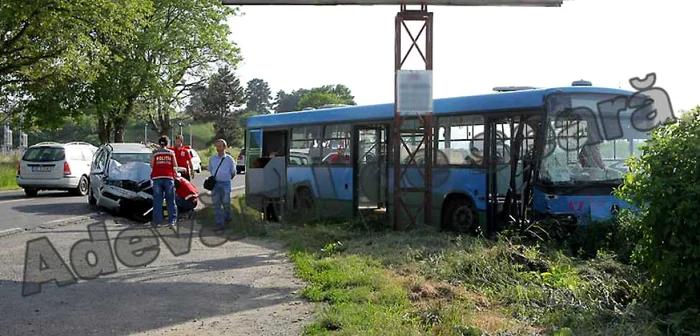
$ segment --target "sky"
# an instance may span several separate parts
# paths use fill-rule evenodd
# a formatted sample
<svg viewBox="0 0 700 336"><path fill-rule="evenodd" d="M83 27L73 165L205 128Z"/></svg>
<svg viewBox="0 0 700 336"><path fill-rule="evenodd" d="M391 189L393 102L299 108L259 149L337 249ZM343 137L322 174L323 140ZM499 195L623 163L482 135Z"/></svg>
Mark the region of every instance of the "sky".
<svg viewBox="0 0 700 336"><path fill-rule="evenodd" d="M544 87L566 86L583 78L597 86L632 89L629 79L655 73L657 78L656 85L668 91L674 111L691 109L700 103L700 60L697 43L700 33L696 19L700 9L700 0L567 0L558 8L478 7L428 7L434 13L433 52L433 96L439 98L488 93L495 87L517 85ZM269 83L273 97L278 90L288 91L330 84L343 84L351 89L358 105L392 103L394 98L394 20L398 6L240 6L243 16L229 18L232 39L240 48L244 59L237 71L243 83L254 78L261 78ZM416 52L405 64L403 69L422 69L424 63ZM410 46L410 38L403 36L404 51ZM421 26L410 26L415 37Z"/></svg>

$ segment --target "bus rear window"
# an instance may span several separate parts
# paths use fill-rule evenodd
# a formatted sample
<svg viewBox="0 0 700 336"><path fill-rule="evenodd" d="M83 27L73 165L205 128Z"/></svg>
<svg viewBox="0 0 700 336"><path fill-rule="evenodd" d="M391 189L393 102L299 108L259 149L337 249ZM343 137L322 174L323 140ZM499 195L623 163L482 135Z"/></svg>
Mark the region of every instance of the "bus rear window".
<svg viewBox="0 0 700 336"><path fill-rule="evenodd" d="M27 149L22 158L23 161L34 162L47 162L60 161L65 160L65 152L64 148L48 147L36 147Z"/></svg>

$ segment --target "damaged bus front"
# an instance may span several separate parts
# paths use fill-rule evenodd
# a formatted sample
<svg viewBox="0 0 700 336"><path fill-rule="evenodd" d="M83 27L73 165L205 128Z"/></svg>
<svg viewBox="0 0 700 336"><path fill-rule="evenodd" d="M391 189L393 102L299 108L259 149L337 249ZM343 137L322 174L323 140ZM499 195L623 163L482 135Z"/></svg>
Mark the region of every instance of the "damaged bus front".
<svg viewBox="0 0 700 336"><path fill-rule="evenodd" d="M625 174L629 173L627 161L631 156L641 154L640 147L650 136L650 130L675 117L656 110L651 99L639 93L620 94L600 94L588 92L577 93L553 93L546 98L545 145L542 152L533 192L533 209L538 218L552 218L576 225L585 225L592 222L612 219L618 210L628 208L629 204L613 196L614 189L621 185Z"/></svg>

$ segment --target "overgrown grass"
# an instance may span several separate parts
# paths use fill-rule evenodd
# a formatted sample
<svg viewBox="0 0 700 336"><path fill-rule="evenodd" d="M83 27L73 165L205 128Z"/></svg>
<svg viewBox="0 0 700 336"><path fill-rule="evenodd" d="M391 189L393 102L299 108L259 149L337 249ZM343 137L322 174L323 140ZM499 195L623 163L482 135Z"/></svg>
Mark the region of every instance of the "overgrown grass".
<svg viewBox="0 0 700 336"><path fill-rule="evenodd" d="M520 243L505 238L495 241L472 237L460 237L425 229L409 232L358 229L367 226L354 223L317 223L295 224L264 223L258 214L245 207L243 197L238 197L232 202L238 216L231 228L233 235L261 237L285 242L289 248L291 258L296 265L297 275L309 283L302 293L308 300L325 303L317 321L305 328L305 334L374 335L571 335L638 335L693 334L680 331L678 326L692 322L693 316L661 317L652 313L641 299L640 290L645 278L631 266L620 263L612 254L600 251L590 259L579 259L565 247Z"/></svg>
<svg viewBox="0 0 700 336"><path fill-rule="evenodd" d="M11 190L20 189L17 185L16 180L17 165L18 159L15 157L4 156L0 156L0 190Z"/></svg>

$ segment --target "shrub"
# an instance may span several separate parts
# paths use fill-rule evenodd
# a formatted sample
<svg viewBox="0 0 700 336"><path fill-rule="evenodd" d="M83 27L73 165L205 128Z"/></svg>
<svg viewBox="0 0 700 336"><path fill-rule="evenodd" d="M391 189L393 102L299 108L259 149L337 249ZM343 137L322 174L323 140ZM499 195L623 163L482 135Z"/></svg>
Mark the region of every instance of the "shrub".
<svg viewBox="0 0 700 336"><path fill-rule="evenodd" d="M652 132L652 137L643 148L641 157L630 160L631 173L626 177L624 185L617 191L618 196L626 199L641 209L637 223L641 231L641 239L632 259L651 277L648 294L655 301L660 309L666 311L676 311L699 306L696 298L700 297L700 230L698 204L700 197L700 106L682 118L679 122L658 128Z"/></svg>

